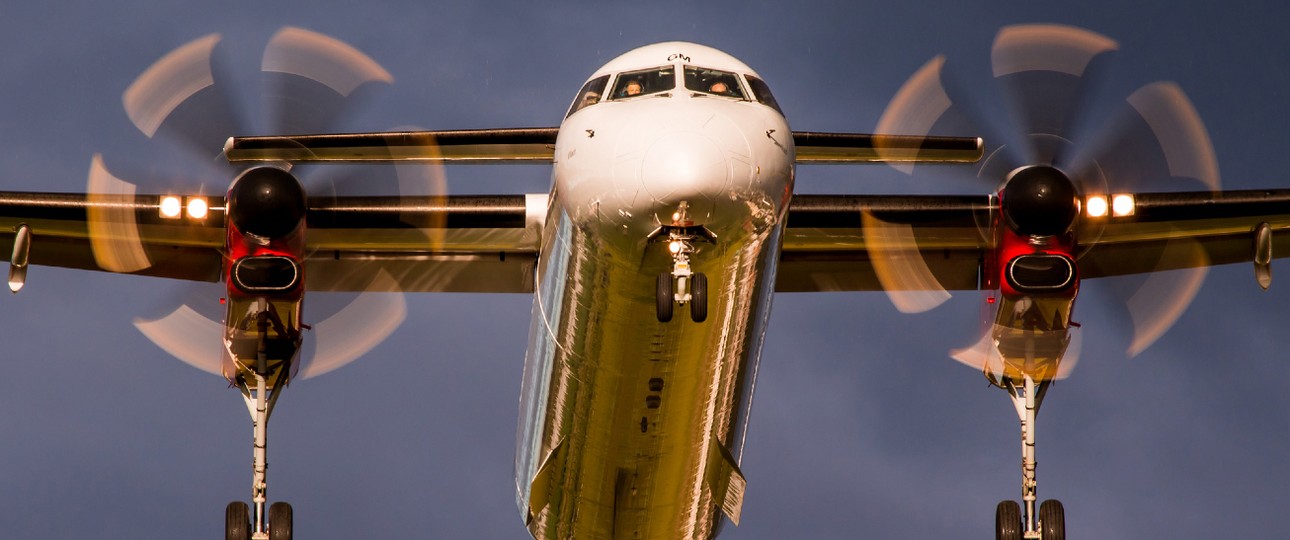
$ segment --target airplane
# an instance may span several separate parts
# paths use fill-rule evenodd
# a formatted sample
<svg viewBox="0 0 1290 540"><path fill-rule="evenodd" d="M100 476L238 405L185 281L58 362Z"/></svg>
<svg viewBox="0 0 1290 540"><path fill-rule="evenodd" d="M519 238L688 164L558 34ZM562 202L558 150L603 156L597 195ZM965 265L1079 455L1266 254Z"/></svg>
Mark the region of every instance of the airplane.
<svg viewBox="0 0 1290 540"><path fill-rule="evenodd" d="M876 134L793 131L758 73L727 53L693 43L665 42L629 51L591 73L559 127L232 137L222 150L229 163L244 164L223 197L192 193L138 193L95 158L86 193L0 192L0 219L14 292L24 287L31 264L223 283L226 309L222 323L195 323L189 310L138 326L161 347L200 368L221 374L242 393L253 423L252 503L236 501L226 508L226 538L291 538L292 508L267 499L267 421L292 377L318 374L351 362L382 338L401 308L379 292L517 292L534 294L532 327L523 377L515 483L520 515L534 538L709 538L740 517L745 481L739 466L761 345L774 292L883 290L903 312L931 309L951 291L985 291L989 318L980 344L955 354L1010 394L1021 420L1023 439L1023 504L1006 500L996 507L996 538L1064 538L1064 509L1055 499L1038 504L1034 454L1034 419L1051 382L1069 374L1076 331L1071 315L1081 279L1182 269L1196 285L1195 269L1237 262L1253 263L1259 284L1270 285L1270 259L1284 256L1287 190L1220 191L1206 178L1208 141L1185 97L1171 85L1150 85L1130 100L1152 136L1090 156L1077 155L1051 118L1026 120L1021 145L988 147L975 133L936 134L949 102L934 59L901 90ZM551 192L519 195L336 196L309 191L293 171L310 163L551 164ZM1049 97L1075 98L1085 65L1114 46L1089 31L1049 25L1006 27L996 41L996 76L1047 90L1022 118L1050 111ZM984 178L989 187L974 195L818 195L794 193L797 165L817 163L938 164ZM207 35L155 63L126 92L126 112L151 137L182 113L183 102L214 85L208 61L219 38ZM268 44L263 70L311 79L341 95L389 76L361 53L324 35L287 28ZM336 330L362 339L333 346L338 355L306 364L301 358L305 292L367 292L375 305ZM1150 144L1160 145L1164 166L1145 171L1161 177L1197 176L1205 190L1159 192L1135 191L1115 151L1131 149L1135 157ZM1190 298L1185 287L1175 303L1149 305L1143 318L1154 321L1134 348L1156 340ZM194 351L187 327L222 336L223 349Z"/></svg>

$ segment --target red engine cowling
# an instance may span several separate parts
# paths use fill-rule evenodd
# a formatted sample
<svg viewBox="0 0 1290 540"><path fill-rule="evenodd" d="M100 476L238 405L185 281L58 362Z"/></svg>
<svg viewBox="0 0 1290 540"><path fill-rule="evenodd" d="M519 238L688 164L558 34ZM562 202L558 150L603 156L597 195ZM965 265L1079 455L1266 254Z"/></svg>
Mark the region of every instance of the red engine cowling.
<svg viewBox="0 0 1290 540"><path fill-rule="evenodd" d="M271 167L258 167L246 171L233 182L226 199L226 263L224 275L226 283L225 358L223 374L231 381L258 373L271 381L286 380L296 372L302 336L301 311L305 289L303 267L306 226L306 200L303 187L287 170Z"/></svg>

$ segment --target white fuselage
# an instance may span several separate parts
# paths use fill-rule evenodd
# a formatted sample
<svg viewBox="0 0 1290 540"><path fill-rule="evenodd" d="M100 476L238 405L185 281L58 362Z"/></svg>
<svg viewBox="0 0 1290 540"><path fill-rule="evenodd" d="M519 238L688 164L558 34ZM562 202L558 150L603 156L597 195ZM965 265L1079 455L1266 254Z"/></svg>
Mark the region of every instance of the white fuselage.
<svg viewBox="0 0 1290 540"><path fill-rule="evenodd" d="M562 125L555 148L554 180L544 233L523 386L516 466L517 497L530 532L538 539L709 538L717 534L723 512L737 521L744 485L738 465L764 330L769 310L784 218L792 190L792 134L781 113L752 86L753 71L724 53L693 44L667 43L641 48L612 61L590 78L594 104L575 109ZM656 278L674 267L662 230L703 230L708 238L696 244L691 263L708 278L708 318L699 324L683 316L661 323L656 314ZM655 70L651 94L610 96L640 70ZM688 88L721 79L739 88L724 94ZM674 88L659 87L670 73L676 80Z"/></svg>

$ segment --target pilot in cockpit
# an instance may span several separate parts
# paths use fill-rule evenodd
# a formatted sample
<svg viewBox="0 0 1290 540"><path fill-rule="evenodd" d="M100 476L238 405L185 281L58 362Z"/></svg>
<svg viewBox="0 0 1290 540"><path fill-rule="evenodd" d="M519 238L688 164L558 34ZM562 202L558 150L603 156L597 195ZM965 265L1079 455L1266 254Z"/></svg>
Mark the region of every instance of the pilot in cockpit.
<svg viewBox="0 0 1290 540"><path fill-rule="evenodd" d="M642 84L637 80L629 80L624 86L622 95L625 97L640 95L643 90Z"/></svg>

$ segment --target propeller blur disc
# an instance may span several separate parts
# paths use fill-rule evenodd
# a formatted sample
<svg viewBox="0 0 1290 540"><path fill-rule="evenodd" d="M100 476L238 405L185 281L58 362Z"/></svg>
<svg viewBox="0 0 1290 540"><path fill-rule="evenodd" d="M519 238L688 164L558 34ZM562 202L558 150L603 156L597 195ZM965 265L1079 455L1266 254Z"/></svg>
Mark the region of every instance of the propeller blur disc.
<svg viewBox="0 0 1290 540"><path fill-rule="evenodd" d="M1008 174L1031 167L1053 167L1072 180L1077 198L1084 195L1198 189L1217 191L1220 185L1212 144L1197 113L1177 84L1160 82L1145 85L1124 99L1122 109L1098 130L1088 130L1096 117L1090 114L1104 63L1120 46L1112 39L1083 28L1051 24L1007 26L998 32L990 50L991 70L1012 121L1004 136L986 139L988 157L972 175L960 174L964 186L1000 190ZM978 135L996 130L998 114L982 114L973 108L976 101L945 76L952 60L940 54L922 66L896 93L878 123L877 133L897 135ZM1204 278L1204 252L1193 242L1175 241L1159 252L1158 272L1143 278L1137 292L1120 294L1117 300L1125 303L1135 326L1128 355L1138 354L1167 331L1191 302ZM915 311L944 302L948 294L908 259L919 256L916 230L870 219L864 223L866 242L884 247L870 251L879 280L898 309ZM987 330L975 345L953 351L954 358L989 372L1003 372L995 331ZM1102 229L1084 225L1075 241L1075 262L1095 248ZM1077 346L1069 346L1058 372L1063 377L1075 366ZM911 164L895 164L894 168L912 174Z"/></svg>
<svg viewBox="0 0 1290 540"><path fill-rule="evenodd" d="M391 84L394 78L379 63L355 48L335 38L301 28L287 27L272 35L258 60L258 78L250 78L232 68L250 64L228 57L222 34L209 34L183 44L146 68L125 91L121 101L132 124L149 140L180 142L188 172L170 175L163 190L199 194L206 188L175 186L204 177L228 185L240 171L222 159L221 148L228 137L263 132L277 134L330 132L345 113L368 96L364 88ZM406 306L396 279L383 272L365 279L369 284L342 308L328 316L324 310L315 331L315 356L301 360L301 372L306 378L338 369L366 353L395 331L406 316ZM200 370L221 375L224 352L220 340L224 328L214 315L182 302L164 317L135 320L135 327L162 349ZM151 266L132 211L97 204L88 219L95 257L101 267L116 272L136 272ZM135 183L152 175L109 171L102 157L96 155L90 167L86 188L92 201L106 201L148 192ZM399 194L405 189L443 195L447 191L440 166L404 165L381 172L391 190L397 176ZM338 166L321 175L322 169L297 171L308 193L335 195L345 169ZM246 93L235 91L250 82L259 86L265 127L254 130L243 118ZM214 285L198 285L204 292L198 296L212 300L224 294ZM370 189L374 176L368 172L358 184ZM429 172L408 169L436 169Z"/></svg>

